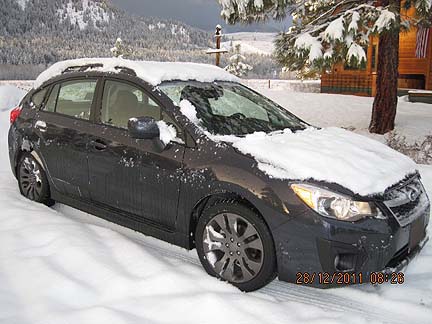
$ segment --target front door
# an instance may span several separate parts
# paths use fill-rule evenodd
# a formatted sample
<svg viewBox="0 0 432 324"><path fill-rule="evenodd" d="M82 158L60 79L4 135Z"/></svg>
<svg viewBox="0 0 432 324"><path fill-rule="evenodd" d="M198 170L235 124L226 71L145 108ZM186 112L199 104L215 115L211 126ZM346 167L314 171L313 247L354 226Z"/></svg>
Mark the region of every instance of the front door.
<svg viewBox="0 0 432 324"><path fill-rule="evenodd" d="M36 114L34 125L35 132L39 139L36 145L46 165L55 189L61 193L76 198L89 199L88 182L87 145L89 132L94 126L90 120L91 110L96 89L97 79L79 79L58 83L51 87L51 91L46 102Z"/></svg>
<svg viewBox="0 0 432 324"><path fill-rule="evenodd" d="M160 121L162 114L161 106L156 103L144 89L123 81L107 79L104 83L104 87L102 99L98 105L100 109L100 116L96 117L99 123L89 140L89 183L92 200L110 207L127 213L129 218L136 222L145 221L154 223L168 229L174 229L176 217L184 148L182 144L172 143L162 152L157 151L152 140L137 140L130 137L127 130L128 120L133 117L148 116Z"/></svg>

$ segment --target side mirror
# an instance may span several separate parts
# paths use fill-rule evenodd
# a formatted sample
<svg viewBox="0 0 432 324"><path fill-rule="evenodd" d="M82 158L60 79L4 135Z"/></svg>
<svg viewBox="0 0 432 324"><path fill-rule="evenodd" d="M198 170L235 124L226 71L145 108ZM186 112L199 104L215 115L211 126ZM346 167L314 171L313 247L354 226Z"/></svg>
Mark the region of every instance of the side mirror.
<svg viewBox="0 0 432 324"><path fill-rule="evenodd" d="M131 137L137 139L150 139L159 138L160 134L159 128L154 118L150 117L135 117L128 120L128 130Z"/></svg>

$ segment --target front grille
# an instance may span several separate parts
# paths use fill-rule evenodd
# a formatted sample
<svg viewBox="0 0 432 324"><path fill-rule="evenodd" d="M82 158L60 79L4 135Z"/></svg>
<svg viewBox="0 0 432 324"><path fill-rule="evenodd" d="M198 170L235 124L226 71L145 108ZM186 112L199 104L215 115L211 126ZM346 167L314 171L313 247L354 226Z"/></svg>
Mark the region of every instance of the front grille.
<svg viewBox="0 0 432 324"><path fill-rule="evenodd" d="M385 204L392 213L399 224L403 227L409 224L422 214L422 213L429 205L429 201L418 176L416 176L405 182L402 186L398 186L385 193Z"/></svg>
<svg viewBox="0 0 432 324"><path fill-rule="evenodd" d="M414 201L410 201L407 203L403 204L399 206L395 206L390 208L393 213L394 213L396 217L402 217L411 211L418 205L420 201L421 195L419 195Z"/></svg>

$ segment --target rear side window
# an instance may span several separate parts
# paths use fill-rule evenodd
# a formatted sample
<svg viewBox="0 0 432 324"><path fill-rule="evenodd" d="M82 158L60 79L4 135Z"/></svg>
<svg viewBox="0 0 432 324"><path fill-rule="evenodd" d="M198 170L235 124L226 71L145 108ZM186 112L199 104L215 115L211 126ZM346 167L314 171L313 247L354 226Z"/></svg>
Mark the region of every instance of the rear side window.
<svg viewBox="0 0 432 324"><path fill-rule="evenodd" d="M45 89L40 90L33 94L30 103L31 107L34 108L40 109L46 94L47 90L47 88L43 88Z"/></svg>
<svg viewBox="0 0 432 324"><path fill-rule="evenodd" d="M70 81L62 83L60 86L56 104L55 112L66 115L74 117L88 120L90 117L91 108L95 92L97 81L95 80L87 80L83 81Z"/></svg>
<svg viewBox="0 0 432 324"><path fill-rule="evenodd" d="M56 103L60 86L58 84L54 86L49 96L44 108L45 111L53 112L55 111Z"/></svg>

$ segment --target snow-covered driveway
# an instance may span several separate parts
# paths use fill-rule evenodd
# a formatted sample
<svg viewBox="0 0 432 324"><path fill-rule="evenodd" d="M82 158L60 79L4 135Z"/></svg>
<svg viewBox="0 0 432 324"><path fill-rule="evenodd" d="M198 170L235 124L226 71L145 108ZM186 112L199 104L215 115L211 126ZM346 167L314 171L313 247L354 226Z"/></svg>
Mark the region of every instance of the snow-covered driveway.
<svg viewBox="0 0 432 324"><path fill-rule="evenodd" d="M30 202L20 196L16 183L9 168L6 140L8 126L8 112L0 107L0 322L10 324L41 323L45 324L76 323L82 324L115 323L352 323L432 323L432 246L430 242L405 271L405 283L401 285L386 284L377 286L368 285L322 290L275 281L258 292L245 294L227 284L209 277L201 267L195 252L182 249L107 222L69 207L59 204L52 208ZM423 165L420 169L430 195L432 195L432 167ZM13 96L12 89L8 89L7 94ZM0 86L0 104L2 90Z"/></svg>

